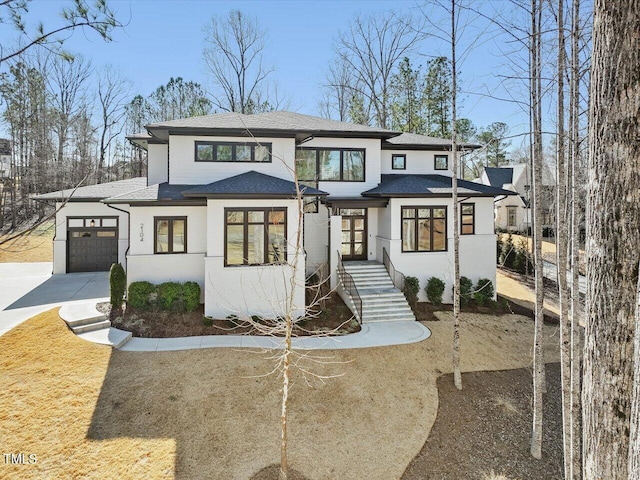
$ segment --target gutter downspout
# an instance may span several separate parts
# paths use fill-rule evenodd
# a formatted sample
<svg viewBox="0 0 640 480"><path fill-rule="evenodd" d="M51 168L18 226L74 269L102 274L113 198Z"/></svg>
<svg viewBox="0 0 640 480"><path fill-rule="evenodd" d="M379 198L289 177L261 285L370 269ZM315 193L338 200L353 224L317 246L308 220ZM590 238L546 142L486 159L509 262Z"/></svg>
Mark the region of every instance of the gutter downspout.
<svg viewBox="0 0 640 480"><path fill-rule="evenodd" d="M127 266L128 258L128 254L130 249L131 237L131 229L130 212L113 206L110 204L102 202L103 203L110 208L127 214L128 218L128 243L127 248L125 252L125 267L124 265L125 272L128 272L128 264Z"/></svg>

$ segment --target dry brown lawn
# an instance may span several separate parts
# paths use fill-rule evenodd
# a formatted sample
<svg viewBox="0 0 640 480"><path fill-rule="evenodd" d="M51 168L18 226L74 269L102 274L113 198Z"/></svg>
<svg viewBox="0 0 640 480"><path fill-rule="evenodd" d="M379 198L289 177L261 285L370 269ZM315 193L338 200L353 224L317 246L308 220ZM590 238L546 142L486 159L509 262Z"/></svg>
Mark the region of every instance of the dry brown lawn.
<svg viewBox="0 0 640 480"><path fill-rule="evenodd" d="M535 305L535 289L524 283L519 281L513 276L499 269L496 271L496 280L497 286L496 290L498 294L511 300L519 304L533 309ZM544 309L558 316L560 313L557 301L546 296L544 300Z"/></svg>
<svg viewBox="0 0 640 480"><path fill-rule="evenodd" d="M52 221L44 224L31 233L16 238L0 245L0 262L45 262L52 261L53 255L53 250L54 222ZM16 234L9 234L11 235L0 236L0 241L12 237Z"/></svg>
<svg viewBox="0 0 640 480"><path fill-rule="evenodd" d="M73 335L53 310L32 318L0 338L0 436L3 452L37 454L36 465L0 465L0 478L191 479L248 479L266 467L279 461L279 383L276 377L264 377L274 364L263 353L222 348L176 352L123 352L86 342ZM438 311L439 321L425 323L434 334L425 342L404 346L312 353L329 356L338 363L316 371L345 375L307 386L299 374L295 375L290 407L290 465L309 479L358 478L389 480L400 477L411 460L420 451L436 418L438 397L436 387L437 376L450 371L451 314ZM533 325L529 319L513 315L498 317L469 314L462 317L462 370L475 371L519 368L530 365ZM557 340L554 327L545 327L547 361L557 361Z"/></svg>

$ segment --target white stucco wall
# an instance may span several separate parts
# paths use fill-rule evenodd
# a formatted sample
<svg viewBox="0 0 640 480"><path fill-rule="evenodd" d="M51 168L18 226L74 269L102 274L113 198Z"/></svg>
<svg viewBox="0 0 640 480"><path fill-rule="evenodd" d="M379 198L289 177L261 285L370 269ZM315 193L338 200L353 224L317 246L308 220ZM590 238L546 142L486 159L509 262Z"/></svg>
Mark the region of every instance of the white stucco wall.
<svg viewBox="0 0 640 480"><path fill-rule="evenodd" d="M377 139L337 138L315 138L303 144L302 147L348 148L365 148L365 182L320 181L318 188L336 197L344 197L359 196L362 192L375 187L380 183L380 169L381 141Z"/></svg>
<svg viewBox="0 0 640 480"><path fill-rule="evenodd" d="M293 287L291 281L294 272L291 266L296 259L295 242L298 230L297 201L285 199L279 200L213 200L209 199L207 207L207 256L205 260L205 314L217 318L224 318L230 314L243 315L260 315L264 317L282 316L286 310L286 305L293 288L294 310L293 314L299 316L304 314L305 304L305 262L303 250L299 251ZM287 236L289 243L287 250L288 265L242 266L224 266L224 208L287 208Z"/></svg>
<svg viewBox="0 0 640 480"><path fill-rule="evenodd" d="M112 208L100 202L69 202L61 208L62 203L56 203L56 210L57 208L55 235L53 243L53 274L62 274L67 273L67 217L118 217L118 262L125 266L126 254L129 241L129 217L127 213ZM123 210L127 210L129 206L117 206Z"/></svg>
<svg viewBox="0 0 640 480"><path fill-rule="evenodd" d="M148 167L147 184L152 185L170 181L168 180L168 145L164 144L148 144Z"/></svg>
<svg viewBox="0 0 640 480"><path fill-rule="evenodd" d="M169 176L171 184L206 184L253 170L262 173L284 179L292 180L292 169L294 168L295 142L293 138L273 138L257 137L253 139L245 137L180 136L171 135L169 145L169 155L170 161ZM272 162L195 162L195 141L211 141L248 143L272 143Z"/></svg>
<svg viewBox="0 0 640 480"><path fill-rule="evenodd" d="M131 242L127 259L127 284L137 281L148 281L155 284L171 281L179 282L194 281L201 286L201 301L204 301L204 261L206 249L206 230L204 226L206 219L206 206L193 207L175 206L151 207L135 207L131 207ZM187 216L187 254L154 254L154 216Z"/></svg>
<svg viewBox="0 0 640 480"><path fill-rule="evenodd" d="M381 160L382 158L381 170L382 174L435 174L448 176L452 175L451 170L435 170L434 165L434 159L435 155L448 155L449 167L452 165L452 157L451 152L441 151L392 150L382 150ZM401 154L406 155L406 170L392 170L392 155Z"/></svg>
<svg viewBox="0 0 640 480"><path fill-rule="evenodd" d="M388 211L381 211L378 217L380 223L378 231L377 245L378 257L382 260L382 247L386 248L396 269L405 275L417 277L420 282L419 301L427 301L424 288L429 277L436 276L446 283L443 301L447 303L452 302L453 271L453 220L451 199L439 198L430 199L396 198L389 201ZM467 276L475 283L480 278L489 278L495 286L496 272L496 244L493 223L493 198L477 197L465 201L464 203L475 203L475 235L460 235L460 275ZM447 236L448 250L444 252L402 252L401 239L401 206L422 206L447 206Z"/></svg>
<svg viewBox="0 0 640 480"><path fill-rule="evenodd" d="M304 249L306 253L306 272L308 275L312 273L323 263L328 262L327 254L327 250L329 239L329 225L328 208L323 204L319 204L318 213L308 213L304 215Z"/></svg>

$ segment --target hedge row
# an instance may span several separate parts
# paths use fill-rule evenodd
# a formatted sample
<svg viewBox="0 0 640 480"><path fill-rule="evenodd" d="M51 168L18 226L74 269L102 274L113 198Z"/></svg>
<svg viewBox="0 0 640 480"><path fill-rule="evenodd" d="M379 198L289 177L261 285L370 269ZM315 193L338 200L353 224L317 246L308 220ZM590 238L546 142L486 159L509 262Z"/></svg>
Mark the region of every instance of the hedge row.
<svg viewBox="0 0 640 480"><path fill-rule="evenodd" d="M163 310L180 312L193 311L197 309L200 303L200 286L195 282L188 282L182 283L172 282L168 282L157 285L144 281L139 282L134 282L129 285L127 304L133 307L146 310L156 308Z"/></svg>

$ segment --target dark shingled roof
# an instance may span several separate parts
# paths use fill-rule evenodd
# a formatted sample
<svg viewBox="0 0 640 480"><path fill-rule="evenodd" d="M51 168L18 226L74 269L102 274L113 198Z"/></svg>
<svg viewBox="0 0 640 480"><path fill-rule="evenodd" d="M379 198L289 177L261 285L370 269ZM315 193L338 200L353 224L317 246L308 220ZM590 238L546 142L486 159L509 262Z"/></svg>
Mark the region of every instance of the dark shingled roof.
<svg viewBox="0 0 640 480"><path fill-rule="evenodd" d="M397 136L385 140L382 145L382 149L426 149L430 148L435 149L451 149L451 139L445 139L423 135L405 132ZM462 142L458 142L458 149L476 149L481 147L480 145Z"/></svg>
<svg viewBox="0 0 640 480"><path fill-rule="evenodd" d="M119 203L137 203L162 202L173 203L177 202L194 203L194 199L188 199L183 196L182 192L194 187L194 185L189 185L169 184L165 182L160 184L152 185L148 187L108 198L103 202L116 204Z"/></svg>
<svg viewBox="0 0 640 480"><path fill-rule="evenodd" d="M146 127L154 136L165 130L183 129L188 130L210 130L250 132L258 136L262 132L274 132L286 135L304 134L306 136L328 134L344 134L342 136L382 138L387 138L398 135L398 132L380 128L349 123L286 111L275 111L258 114L247 115L234 112L222 113L174 120L147 125Z"/></svg>
<svg viewBox="0 0 640 480"><path fill-rule="evenodd" d="M440 175L432 175L388 174L382 176L381 183L376 187L361 194L365 196L394 197L426 197L430 196L445 197L452 195L452 181L451 177ZM515 195L518 193L464 180L458 180L458 194L462 196L488 196Z"/></svg>
<svg viewBox="0 0 640 480"><path fill-rule="evenodd" d="M295 184L294 182L282 179L254 171L250 171L245 173L211 183L207 185L196 186L182 192L185 197L228 198L274 198L283 197L290 198L296 196ZM304 196L325 196L329 194L311 187L300 185L300 190Z"/></svg>
<svg viewBox="0 0 640 480"><path fill-rule="evenodd" d="M501 188L506 184L513 184L513 168L509 167L498 168L494 167L485 167L485 171L489 180L490 185L494 187Z"/></svg>
<svg viewBox="0 0 640 480"><path fill-rule="evenodd" d="M114 196L120 195L147 187L147 177L138 177L130 179L99 184L80 187L76 189L69 189L38 195L34 197L37 200L53 200L62 201L66 200L73 201L97 201Z"/></svg>

